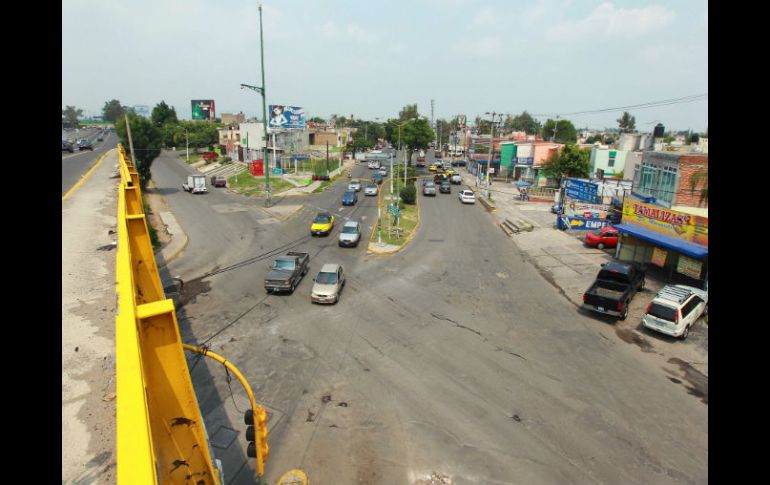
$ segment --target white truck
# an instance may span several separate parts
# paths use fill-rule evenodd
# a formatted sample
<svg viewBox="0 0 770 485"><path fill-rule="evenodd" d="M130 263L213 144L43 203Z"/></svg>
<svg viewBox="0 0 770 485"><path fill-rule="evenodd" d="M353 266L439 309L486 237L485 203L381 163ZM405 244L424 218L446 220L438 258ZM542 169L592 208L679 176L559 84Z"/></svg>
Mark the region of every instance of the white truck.
<svg viewBox="0 0 770 485"><path fill-rule="evenodd" d="M182 184L184 190L194 194L197 193L207 193L206 180L205 175L188 175L187 182Z"/></svg>

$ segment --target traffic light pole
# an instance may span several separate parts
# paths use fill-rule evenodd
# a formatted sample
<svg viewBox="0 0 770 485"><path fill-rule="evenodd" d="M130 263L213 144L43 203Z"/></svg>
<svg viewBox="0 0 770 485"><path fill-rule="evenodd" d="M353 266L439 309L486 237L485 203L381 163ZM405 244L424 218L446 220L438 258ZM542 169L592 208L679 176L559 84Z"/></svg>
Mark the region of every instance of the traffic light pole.
<svg viewBox="0 0 770 485"><path fill-rule="evenodd" d="M196 347L183 343L182 345L185 350L191 351L213 359L222 364L230 371L234 374L245 390L249 399L252 413L255 418L265 411L262 406L257 404L252 391L247 381L237 368L223 357L207 349ZM266 445L267 441L267 429L260 430L258 425L255 424L255 428L258 438L256 443L257 477L257 485L268 485L264 475L264 463L267 458L262 456L263 452L260 442L263 438Z"/></svg>
<svg viewBox="0 0 770 485"><path fill-rule="evenodd" d="M267 140L268 142L267 125L268 121L266 111L265 75L264 62L263 36L262 21L262 4L259 5L260 27L260 49L262 73L262 87L261 91L263 103L263 118L264 140L264 155L265 177L265 188L266 196L265 207L271 207L270 180L270 172L268 158L268 153Z"/></svg>

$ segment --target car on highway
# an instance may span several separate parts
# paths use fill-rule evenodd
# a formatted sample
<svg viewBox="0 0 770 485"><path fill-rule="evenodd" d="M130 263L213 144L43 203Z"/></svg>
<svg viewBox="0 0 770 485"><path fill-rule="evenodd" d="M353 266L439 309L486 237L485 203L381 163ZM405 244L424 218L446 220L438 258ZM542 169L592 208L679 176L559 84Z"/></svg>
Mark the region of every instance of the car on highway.
<svg viewBox="0 0 770 485"><path fill-rule="evenodd" d="M460 191L458 196L460 201L465 204L466 203L471 204L475 204L475 196L473 192L473 191L466 189Z"/></svg>
<svg viewBox="0 0 770 485"><path fill-rule="evenodd" d="M93 146L91 142L85 139L83 139L78 143L78 147L79 151L88 150L93 151Z"/></svg>
<svg viewBox="0 0 770 485"><path fill-rule="evenodd" d="M666 285L658 293L648 306L642 319L642 323L645 328L684 340L688 337L690 329L702 315L707 315L708 309L708 292L700 289L684 285Z"/></svg>
<svg viewBox="0 0 770 485"><path fill-rule="evenodd" d="M324 264L318 274L314 279L314 284L311 291L311 301L315 303L338 303L340 294L345 284L345 276L342 266L338 264Z"/></svg>
<svg viewBox="0 0 770 485"><path fill-rule="evenodd" d="M430 195L435 196L436 194L436 186L434 182L430 181L429 181L423 185L423 195Z"/></svg>
<svg viewBox="0 0 770 485"><path fill-rule="evenodd" d="M338 243L340 247L356 247L360 241L362 229L360 223L355 221L349 221L344 224L339 235Z"/></svg>
<svg viewBox="0 0 770 485"><path fill-rule="evenodd" d="M617 246L619 235L619 231L613 227L608 226L599 230L586 232L584 241L586 246L597 247L598 249L609 248L614 248Z"/></svg>
<svg viewBox="0 0 770 485"><path fill-rule="evenodd" d="M74 149L73 145L70 141L66 140L62 140L62 151L67 151L71 153L74 153Z"/></svg>
<svg viewBox="0 0 770 485"><path fill-rule="evenodd" d="M384 177L386 177L388 173L388 169L384 166L379 169L379 173Z"/></svg>
<svg viewBox="0 0 770 485"><path fill-rule="evenodd" d="M444 168L444 173L451 176L451 175L455 174L455 170L454 170L450 168L446 168L445 170Z"/></svg>
<svg viewBox="0 0 770 485"><path fill-rule="evenodd" d="M383 181L383 177L382 176L379 172L375 172L372 177L372 178L376 184L380 185Z"/></svg>
<svg viewBox="0 0 770 485"><path fill-rule="evenodd" d="M454 173L456 174L451 175L450 179L450 183L453 184L460 185L462 182L462 178L460 174Z"/></svg>
<svg viewBox="0 0 770 485"><path fill-rule="evenodd" d="M378 189L377 185L372 183L368 183L365 188L364 191L365 196L377 196L378 194Z"/></svg>
<svg viewBox="0 0 770 485"><path fill-rule="evenodd" d="M346 206L349 205L355 205L357 202L357 192L354 190L346 190L343 195L342 198L342 205Z"/></svg>
<svg viewBox="0 0 770 485"><path fill-rule="evenodd" d="M103 140L103 135L100 134L97 138L96 141L98 142L102 142Z"/></svg>
<svg viewBox="0 0 770 485"><path fill-rule="evenodd" d="M434 162L434 164L438 167L443 167L444 164L442 159L438 159L438 157Z"/></svg>
<svg viewBox="0 0 770 485"><path fill-rule="evenodd" d="M319 212L312 222L311 227L311 236L324 235L328 235L332 231L334 223L334 216L327 212Z"/></svg>
<svg viewBox="0 0 770 485"><path fill-rule="evenodd" d="M357 192L361 190L362 186L361 182L358 180L353 180L349 182L347 189L349 190L353 190Z"/></svg>
<svg viewBox="0 0 770 485"><path fill-rule="evenodd" d="M439 191L442 193L447 193L447 194L451 193L451 186L449 182L445 181L441 183L439 187Z"/></svg>
<svg viewBox="0 0 770 485"><path fill-rule="evenodd" d="M433 164L428 167L428 169L429 171L434 172L437 170L437 166Z"/></svg>

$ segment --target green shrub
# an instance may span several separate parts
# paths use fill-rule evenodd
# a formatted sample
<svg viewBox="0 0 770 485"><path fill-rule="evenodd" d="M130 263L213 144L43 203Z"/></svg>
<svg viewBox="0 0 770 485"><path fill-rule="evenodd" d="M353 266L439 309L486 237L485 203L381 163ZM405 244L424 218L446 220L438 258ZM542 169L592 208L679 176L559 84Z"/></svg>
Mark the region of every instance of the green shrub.
<svg viewBox="0 0 770 485"><path fill-rule="evenodd" d="M408 184L401 189L400 196L405 204L413 205L416 201L416 188L414 184Z"/></svg>

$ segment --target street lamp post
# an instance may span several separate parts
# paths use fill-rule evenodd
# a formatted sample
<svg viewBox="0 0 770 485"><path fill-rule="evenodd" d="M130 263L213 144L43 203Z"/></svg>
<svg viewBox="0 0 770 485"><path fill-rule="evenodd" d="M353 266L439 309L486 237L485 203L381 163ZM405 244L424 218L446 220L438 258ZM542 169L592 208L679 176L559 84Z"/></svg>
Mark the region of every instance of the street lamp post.
<svg viewBox="0 0 770 485"><path fill-rule="evenodd" d="M186 161L189 165L189 143L188 130L189 129L185 128L186 142Z"/></svg>

